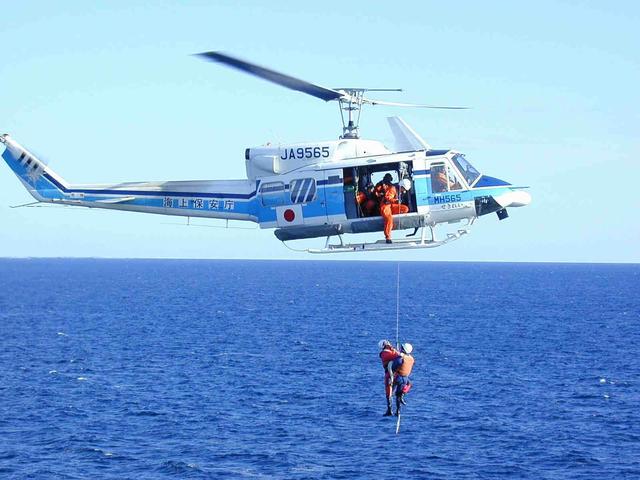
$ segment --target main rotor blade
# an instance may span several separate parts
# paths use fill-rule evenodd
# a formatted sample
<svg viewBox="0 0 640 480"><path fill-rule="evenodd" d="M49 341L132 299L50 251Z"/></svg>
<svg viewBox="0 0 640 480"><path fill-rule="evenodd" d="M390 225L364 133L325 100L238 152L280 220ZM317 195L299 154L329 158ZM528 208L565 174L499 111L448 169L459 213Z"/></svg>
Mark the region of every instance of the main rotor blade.
<svg viewBox="0 0 640 480"><path fill-rule="evenodd" d="M469 109L469 107L457 106L439 106L420 104L410 104L404 103L390 102L368 99L364 98L362 103L367 103L373 105L395 106L400 107L414 107L419 108L442 109L449 109L453 110L464 109Z"/></svg>
<svg viewBox="0 0 640 480"><path fill-rule="evenodd" d="M211 61L219 62L242 71L253 75L293 90L302 92L326 101L336 100L346 95L341 92L320 86L253 64L228 55L220 52L211 52L198 53L197 55Z"/></svg>

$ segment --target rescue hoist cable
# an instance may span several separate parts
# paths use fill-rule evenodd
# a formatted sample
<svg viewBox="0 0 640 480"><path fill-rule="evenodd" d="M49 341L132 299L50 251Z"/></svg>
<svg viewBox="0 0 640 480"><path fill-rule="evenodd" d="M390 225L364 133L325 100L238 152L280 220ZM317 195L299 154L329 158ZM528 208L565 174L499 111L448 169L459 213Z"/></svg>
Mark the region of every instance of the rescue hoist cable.
<svg viewBox="0 0 640 480"><path fill-rule="evenodd" d="M399 339L399 308L400 286L400 265L398 262L397 267L397 277L396 300L396 346L398 350L400 348Z"/></svg>
<svg viewBox="0 0 640 480"><path fill-rule="evenodd" d="M397 265L397 277L396 300L396 345L398 350L400 349L399 338L399 312L400 290L400 262ZM400 426L400 421L401 417L399 407L398 409L397 416L396 431L396 435L399 434ZM394 381L392 377L392 395L393 393L393 385Z"/></svg>

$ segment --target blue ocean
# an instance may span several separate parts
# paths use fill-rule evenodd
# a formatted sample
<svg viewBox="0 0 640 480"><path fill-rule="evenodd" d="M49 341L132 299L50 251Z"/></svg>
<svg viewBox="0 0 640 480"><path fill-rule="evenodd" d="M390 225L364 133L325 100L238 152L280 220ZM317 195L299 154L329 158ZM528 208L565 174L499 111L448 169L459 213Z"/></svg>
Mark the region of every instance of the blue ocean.
<svg viewBox="0 0 640 480"><path fill-rule="evenodd" d="M601 479L640 478L640 265L538 264L400 262L399 316L396 312L397 263L337 261L224 261L57 259L3 259L0 268L0 479L174 479L256 478L323 479L391 478L422 479ZM383 374L376 345L381 338L396 341L396 324L400 339L415 345L413 382L396 436L396 417L385 417Z"/></svg>

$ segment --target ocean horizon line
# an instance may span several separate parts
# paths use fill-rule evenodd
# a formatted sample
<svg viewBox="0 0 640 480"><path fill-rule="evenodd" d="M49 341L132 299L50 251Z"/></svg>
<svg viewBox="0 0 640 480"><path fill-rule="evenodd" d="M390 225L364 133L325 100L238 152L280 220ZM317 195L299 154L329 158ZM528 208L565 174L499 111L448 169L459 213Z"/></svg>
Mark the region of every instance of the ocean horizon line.
<svg viewBox="0 0 640 480"><path fill-rule="evenodd" d="M502 260L415 260L363 259L312 258L308 259L274 258L200 258L178 257L118 257L96 256L23 256L8 257L0 256L0 261L11 260L63 260L138 261L195 261L210 262L214 261L223 262L242 262L246 261L259 262L352 262L364 263L368 262L385 263L427 263L474 264L511 264L534 265L640 265L640 262L604 261L599 262L587 261L524 261Z"/></svg>

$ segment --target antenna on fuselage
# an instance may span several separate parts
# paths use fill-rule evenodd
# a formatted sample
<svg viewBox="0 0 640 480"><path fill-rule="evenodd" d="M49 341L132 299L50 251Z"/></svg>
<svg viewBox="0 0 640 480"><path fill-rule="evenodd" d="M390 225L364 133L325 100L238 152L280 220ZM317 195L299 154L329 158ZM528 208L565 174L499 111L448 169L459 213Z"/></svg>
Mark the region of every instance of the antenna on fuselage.
<svg viewBox="0 0 640 480"><path fill-rule="evenodd" d="M404 107L412 107L438 109L464 109L468 107L446 106L438 106L418 104L408 104L375 100L364 97L364 92L375 91L387 92L392 91L403 91L399 89L334 88L327 88L248 62L221 52L210 51L197 54L199 56L211 61L215 61L290 89L310 95L325 101L338 101L343 125L343 132L341 138L359 138L359 124L362 106L365 104Z"/></svg>

